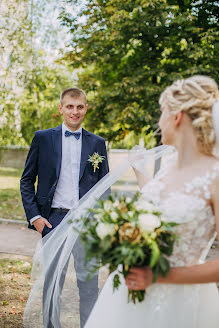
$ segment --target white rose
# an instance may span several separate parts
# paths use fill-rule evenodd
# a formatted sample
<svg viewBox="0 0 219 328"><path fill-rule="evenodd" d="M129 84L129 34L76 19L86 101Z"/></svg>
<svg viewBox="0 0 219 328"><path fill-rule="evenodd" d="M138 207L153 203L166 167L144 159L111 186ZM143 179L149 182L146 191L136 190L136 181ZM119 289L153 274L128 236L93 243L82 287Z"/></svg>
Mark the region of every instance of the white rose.
<svg viewBox="0 0 219 328"><path fill-rule="evenodd" d="M113 202L107 201L104 203L104 209L105 211L109 211L113 208L112 203Z"/></svg>
<svg viewBox="0 0 219 328"><path fill-rule="evenodd" d="M136 205L136 209L140 211L141 210L150 211L148 212L158 211L158 209L151 203L147 201L143 200L139 200L136 204L135 207Z"/></svg>
<svg viewBox="0 0 219 328"><path fill-rule="evenodd" d="M118 214L114 211L113 213L112 211L110 215L112 220L115 221L117 220L118 216Z"/></svg>
<svg viewBox="0 0 219 328"><path fill-rule="evenodd" d="M131 218L133 216L133 212L132 211L128 211L127 213Z"/></svg>
<svg viewBox="0 0 219 328"><path fill-rule="evenodd" d="M117 199L114 203L114 207L118 208L117 207L121 204L120 203Z"/></svg>
<svg viewBox="0 0 219 328"><path fill-rule="evenodd" d="M128 203L128 204L132 202L132 199L130 197L126 197L126 203Z"/></svg>
<svg viewBox="0 0 219 328"><path fill-rule="evenodd" d="M98 236L100 239L104 239L105 237L109 235L111 236L115 233L115 229L113 225L104 223L99 223L97 227L96 228L96 232Z"/></svg>
<svg viewBox="0 0 219 328"><path fill-rule="evenodd" d="M156 229L155 228L159 227L161 223L159 218L156 216L152 214L148 213L149 214L140 214L139 217L139 225L142 230L143 231L152 232Z"/></svg>
<svg viewBox="0 0 219 328"><path fill-rule="evenodd" d="M100 221L102 219L103 215L101 214L95 214L94 217L97 221Z"/></svg>

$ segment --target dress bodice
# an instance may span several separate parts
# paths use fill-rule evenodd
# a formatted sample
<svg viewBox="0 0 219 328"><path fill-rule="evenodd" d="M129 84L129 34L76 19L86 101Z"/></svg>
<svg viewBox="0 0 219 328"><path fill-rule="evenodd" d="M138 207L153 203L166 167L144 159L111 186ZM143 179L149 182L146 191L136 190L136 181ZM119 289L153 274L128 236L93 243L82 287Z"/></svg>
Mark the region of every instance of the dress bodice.
<svg viewBox="0 0 219 328"><path fill-rule="evenodd" d="M173 253L169 259L171 266L181 266L201 263L205 258L212 242L216 235L216 228L215 217L209 201L211 197L210 187L219 172L219 165L218 163L202 176L195 176L190 183L186 182L181 189L174 192L165 193L166 185L162 180L166 173L165 169L161 170L158 175L142 188L142 197L148 201L152 202L159 209L162 214L162 219L167 222L175 222L179 224L174 228L176 233L179 237L179 239L175 244Z"/></svg>

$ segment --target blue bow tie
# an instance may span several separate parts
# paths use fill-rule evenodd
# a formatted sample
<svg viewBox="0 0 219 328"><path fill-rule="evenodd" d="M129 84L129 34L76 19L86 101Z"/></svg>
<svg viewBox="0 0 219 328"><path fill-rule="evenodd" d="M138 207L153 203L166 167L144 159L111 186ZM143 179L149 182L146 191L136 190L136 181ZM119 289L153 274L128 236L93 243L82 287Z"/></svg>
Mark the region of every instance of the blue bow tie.
<svg viewBox="0 0 219 328"><path fill-rule="evenodd" d="M71 132L67 130L65 132L65 137L68 137L73 135L78 141L80 138L81 132Z"/></svg>

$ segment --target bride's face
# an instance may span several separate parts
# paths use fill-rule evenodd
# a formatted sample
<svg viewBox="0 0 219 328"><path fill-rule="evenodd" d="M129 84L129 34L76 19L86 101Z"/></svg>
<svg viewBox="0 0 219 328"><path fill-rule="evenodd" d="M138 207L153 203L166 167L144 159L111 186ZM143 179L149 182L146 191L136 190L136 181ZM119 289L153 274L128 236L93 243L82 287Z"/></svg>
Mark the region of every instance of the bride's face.
<svg viewBox="0 0 219 328"><path fill-rule="evenodd" d="M174 124L174 116L170 111L167 105L167 104L163 103L161 107L161 115L159 121L159 126L161 130L161 134L162 136L161 140L163 144L169 145L173 145L174 143L174 137L175 133Z"/></svg>

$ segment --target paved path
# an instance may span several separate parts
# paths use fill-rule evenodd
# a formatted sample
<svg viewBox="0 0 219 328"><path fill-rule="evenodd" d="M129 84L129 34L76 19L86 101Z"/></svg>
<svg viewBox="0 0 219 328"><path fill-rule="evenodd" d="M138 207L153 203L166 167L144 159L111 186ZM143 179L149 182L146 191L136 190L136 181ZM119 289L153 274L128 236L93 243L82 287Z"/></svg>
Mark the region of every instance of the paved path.
<svg viewBox="0 0 219 328"><path fill-rule="evenodd" d="M18 254L21 255L33 256L38 240L42 239L41 238L41 235L37 232L33 230L29 229L24 225L11 223L0 223L0 253Z"/></svg>

